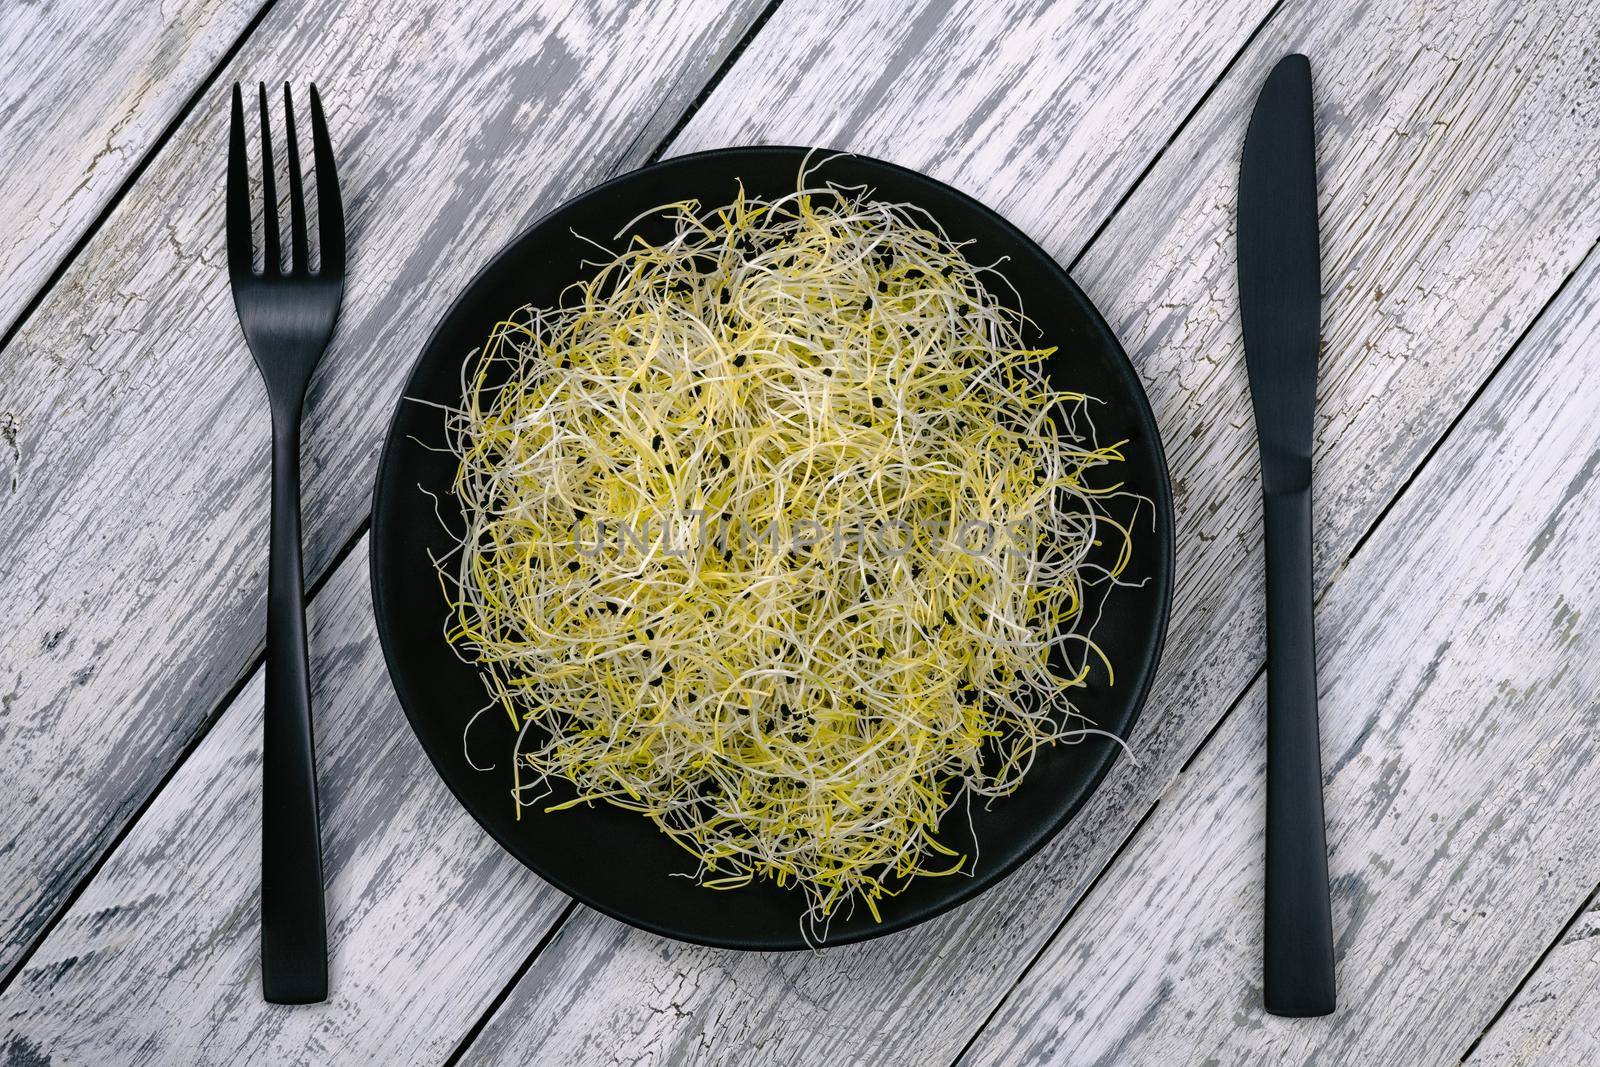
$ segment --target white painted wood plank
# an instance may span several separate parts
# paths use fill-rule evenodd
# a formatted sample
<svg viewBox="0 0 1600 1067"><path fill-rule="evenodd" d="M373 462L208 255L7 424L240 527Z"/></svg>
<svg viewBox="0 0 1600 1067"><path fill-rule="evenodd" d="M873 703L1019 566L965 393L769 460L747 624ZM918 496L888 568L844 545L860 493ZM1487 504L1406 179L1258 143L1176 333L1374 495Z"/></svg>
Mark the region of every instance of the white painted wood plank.
<svg viewBox="0 0 1600 1067"><path fill-rule="evenodd" d="M1576 43L1594 27L1576 0L1489 7L1459 1L1429 7L1287 3L1088 250L1075 273L1135 355L1161 421L1174 473L1179 519L1179 590L1165 665L1134 743L1142 766L1120 765L1075 824L1026 868L971 905L915 931L813 957L754 956L667 944L583 911L554 938L466 1059L489 1062L524 1047L577 1063L606 1059L610 1033L644 1061L774 1063L805 1059L923 1064L953 1059L1262 663L1259 491L1254 438L1238 335L1232 227L1238 154L1251 102L1270 64L1293 49L1312 55L1319 105L1327 340L1317 438L1319 575L1330 576L1600 232L1600 138L1581 100L1600 75L1600 50ZM801 139L824 124L805 101L783 109L762 92L767 79L828 62L786 7L767 29L786 28L752 77L736 69L686 131L697 145L718 139L702 126L727 115L740 136L760 139L752 113L773 122L773 140ZM862 137L843 127L820 138L918 164L937 157L964 126L959 112L940 127L948 93L890 80L899 110ZM1055 232L1045 216L1022 220L1060 259L1071 259L1094 225ZM999 156L1033 154L1031 138L1059 136L1054 112L1011 121L1023 142L991 148ZM1027 205L1041 194L987 183L976 168L960 184L990 203ZM1060 173L1054 203L1070 204L1096 181L1092 169ZM983 62L928 64L954 83L976 77ZM869 36L847 20L836 35L852 47ZM871 94L878 66L858 72L855 91ZM1091 142L1112 134L1093 126L1069 134Z"/></svg>
<svg viewBox="0 0 1600 1067"><path fill-rule="evenodd" d="M670 962L674 965L667 971L649 971L650 958L643 957L647 978L665 977L678 985L671 988L665 984L660 987L666 994L659 1003L647 1001L662 1009L662 1030L670 1039L675 1031L681 1039L683 1023L664 1020L671 1006L676 1004L680 1011L694 1011L710 1005L713 1010L726 1003L728 1013L720 1022L728 1025L733 1039L746 1038L770 1043L770 1034L760 1032L763 1019L750 1013L750 996L726 984L702 990L696 985L706 972L695 973L686 966L681 972L678 968L686 963L683 956L676 956ZM791 990L792 995L812 995L822 1011L828 1006L815 993L824 981L840 981L839 974L822 971L806 974L800 965L793 972L779 973L778 978L790 978L796 973L802 983L816 983L805 990ZM864 968L855 976L857 982L847 993L864 1000L870 991L869 983L885 981L883 973ZM657 1048L677 1049L679 1055L687 1057L696 1051L696 1046L688 1040L675 1044L668 1040L653 1044L647 1042L639 1046L646 1054ZM958 980L964 973L960 962L948 959L929 959L929 966L946 968ZM611 1047L599 1042L587 1051L597 1055L623 1041L631 1031L610 1035ZM603 981L615 980L620 976L609 970L613 961L592 960ZM647 948L675 951L677 947L647 939ZM608 991L589 986L589 997L608 997ZM786 959L777 962L803 965L808 961L804 958ZM640 1001L633 1001L632 1006L636 1014ZM776 995L761 990L757 996ZM825 1020L821 1025L826 1026L837 1020ZM46 951L53 950L53 942L46 945ZM681 999L671 993L685 993ZM536 1046L515 1046L522 1050ZM620 996L613 1004L620 1007Z"/></svg>
<svg viewBox="0 0 1600 1067"><path fill-rule="evenodd" d="M672 125L753 16L757 5L570 0L532 6L489 0L468 4L435 0L320 0L275 8L0 359L0 401L24 454L17 488L5 492L0 558L10 625L0 631L1 807L13 816L0 833L0 973L7 969L168 769L192 733L244 671L261 642L266 560L268 413L257 373L240 337L223 268L221 197L228 83L238 78L320 82L339 159L349 231L350 274L339 331L311 389L303 454L308 578L320 574L366 514L374 455L404 374L430 328L472 271L539 212L620 167L637 163Z"/></svg>
<svg viewBox="0 0 1600 1067"><path fill-rule="evenodd" d="M0 999L0 1059L7 1063L159 1064L440 1063L449 1055L567 902L498 847L449 795L409 730L389 684L374 631L363 540L318 596L309 613L330 933L331 1001L312 1007L271 1006L261 999L259 971L260 785L262 692L259 670Z"/></svg>
<svg viewBox="0 0 1600 1067"><path fill-rule="evenodd" d="M1074 259L1271 10L1270 0L1226 0L1198 5L1166 0L1114 3L1109 0L1033 0L842 3L838 0L792 0L782 6L674 143L668 155L731 144L784 143L849 149L912 167L978 196L1065 261Z"/></svg>
<svg viewBox="0 0 1600 1067"><path fill-rule="evenodd" d="M59 932L47 942L38 956L41 960L56 960L78 954L78 936L74 932L82 922L82 909L75 909ZM1150 116L1144 129L1144 140L1148 149L1153 151L1162 142L1171 126L1178 121L1178 111L1169 109ZM101 973L93 977L92 985L104 985L107 981L107 974L120 973L120 969L130 966L126 961L115 963L113 950L102 950ZM419 865L410 875L414 885L429 886L438 881L425 865ZM186 777L181 777L170 789L188 792L196 787ZM107 875L102 875L94 884L93 897L102 893L102 881L106 881ZM520 960L519 945L510 945L506 950ZM175 805L182 809L183 803L162 797L162 805ZM1219 48L1214 60L1220 64L1227 54ZM1069 144L1069 149L1083 151L1089 144ZM162 1017L162 1006L158 1003L149 1011ZM1241 21L1235 29L1241 36L1248 27ZM123 862L123 853L119 853L114 862ZM114 888L103 892L115 897ZM114 927L109 938L115 941ZM1124 179L1131 179L1131 174L1123 174ZM380 966L374 961L373 966ZM252 1021L246 1017L246 1022Z"/></svg>
<svg viewBox="0 0 1600 1067"><path fill-rule="evenodd" d="M1591 898L1577 919L1492 1026L1466 1062L1476 1067L1528 1067L1552 1064L1589 1065L1600 1062L1600 939L1600 899ZM1592 625L1594 615L1580 621ZM1591 703L1595 698L1593 692L1585 695Z"/></svg>
<svg viewBox="0 0 1600 1067"><path fill-rule="evenodd" d="M0 212L0 335L5 332L40 288L267 0L194 0L157 4L142 0L59 0L49 3L7 3L0 6ZM0 451L0 483L9 483L14 457Z"/></svg>
<svg viewBox="0 0 1600 1067"><path fill-rule="evenodd" d="M1410 1065L1456 1063L1600 877L1600 702L1600 458L1600 260L1598 253L1540 323L1329 591L1318 610L1320 691L1330 867L1340 991L1340 1010L1323 1020L1276 1019L1260 1007L1265 723L1264 684L1258 683L986 1029L964 1062L1013 1066L1062 1062L1313 1062Z"/></svg>
<svg viewBox="0 0 1600 1067"><path fill-rule="evenodd" d="M146 838L142 823L43 947L18 982L20 993L0 1001L0 1017L12 1018L19 1038L38 1048L104 1052L125 1047L111 1035L121 1026L120 1013L111 1013L104 1026L90 1024L70 1013L52 1013L46 1005L57 998L84 998L94 990L122 988L130 974L140 973L151 941L120 929L120 922L143 922L141 913L121 912L107 919L100 901L148 893L148 886L121 873L128 868L140 869ZM263 1025L280 1025L238 1008L240 950L234 939L197 946L187 953L190 970L224 975L225 1010L214 997L197 996L185 988L177 999L158 987L131 1001L138 1013L178 1032L174 1050L192 1050L187 1018L220 1013L229 1021L203 1045L209 1056L221 1049L259 1050L259 1046L239 1036ZM448 855L409 859L403 877L404 893L443 910L452 906L447 892L453 884ZM369 982L398 968L423 975L430 969L409 956L385 956L358 938L335 948L340 957L358 959ZM1137 106L1149 108L1139 127L1143 149L1153 154L1182 115L1178 106L1138 97ZM180 812L197 807L197 797L205 792L205 780L184 770L158 802L163 812ZM519 964L537 934L522 923L512 923L499 933L506 938L505 959ZM82 970L81 986L53 982L50 969L54 961L94 955L95 967ZM205 927L205 916L192 925L159 930L160 937L188 946ZM362 843L361 850L375 864L389 865L394 842L375 840ZM1211 34L1212 64L1220 70L1231 42L1218 28ZM364 1024L357 1005L339 1004L358 1018L338 1026L340 1034L359 1034ZM1136 160L1124 159L1111 177L1128 183L1137 171ZM386 994L385 1003L409 1020L402 991ZM1076 155L1095 148L1091 141L1067 141L1063 149ZM1184 64L1174 62L1170 77L1199 78ZM1241 40L1250 23L1243 16L1232 26L1233 40ZM449 957L455 949L441 934L434 951ZM180 830L184 836L202 835L205 829L186 826ZM180 831L163 823L155 838ZM1086 217L1081 221L1085 236L1097 220ZM281 1050L293 1047L286 1037L273 1046ZM153 1033L157 1026L137 1027L139 1034ZM223 722L229 724L241 711L236 707ZM406 1025L391 1041L405 1041ZM324 779L339 772L323 767ZM212 751L209 737L202 752ZM1191 94L1173 93L1179 101ZM349 1037L355 1048L361 1038Z"/></svg>

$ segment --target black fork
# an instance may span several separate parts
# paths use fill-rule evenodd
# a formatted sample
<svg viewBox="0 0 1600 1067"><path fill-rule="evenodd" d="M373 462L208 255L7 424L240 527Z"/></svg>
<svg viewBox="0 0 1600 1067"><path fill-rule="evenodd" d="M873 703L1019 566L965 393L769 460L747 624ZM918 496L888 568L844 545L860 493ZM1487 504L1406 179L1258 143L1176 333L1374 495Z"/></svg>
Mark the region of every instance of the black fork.
<svg viewBox="0 0 1600 1067"><path fill-rule="evenodd" d="M227 185L227 247L232 291L245 338L266 384L272 417L272 491L265 691L262 888L262 973L265 1000L296 1005L324 1001L327 995L326 925L305 624L299 500L299 451L302 409L309 380L333 333L342 297L345 269L343 214L332 151L317 90L310 86L310 110L318 219L319 269L310 270L306 210L289 85L284 86L288 182L290 190L290 264L283 270L266 87L259 85L263 201L263 270L253 267L251 201L242 92L234 85Z"/></svg>

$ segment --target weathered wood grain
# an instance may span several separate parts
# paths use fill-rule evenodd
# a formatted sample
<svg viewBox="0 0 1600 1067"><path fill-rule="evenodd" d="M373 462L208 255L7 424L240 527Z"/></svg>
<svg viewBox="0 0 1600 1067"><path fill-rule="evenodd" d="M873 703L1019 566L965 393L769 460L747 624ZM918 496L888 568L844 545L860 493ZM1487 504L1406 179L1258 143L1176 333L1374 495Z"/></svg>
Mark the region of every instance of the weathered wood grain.
<svg viewBox="0 0 1600 1067"><path fill-rule="evenodd" d="M332 969L330 1002L309 1008L266 1004L260 996L259 945L261 678L258 670L0 1000L0 1062L80 1064L415 1064L443 1062L559 913L566 901L493 843L450 796L408 729L389 684L374 632L363 541L330 579L310 611Z"/></svg>
<svg viewBox="0 0 1600 1067"><path fill-rule="evenodd" d="M5 333L183 106L267 0L183 0L159 5L141 0L90 1L0 4L0 215L0 335ZM0 487L9 483L16 457L0 452Z"/></svg>
<svg viewBox="0 0 1600 1067"><path fill-rule="evenodd" d="M561 930L487 1028L466 1061L491 1061L522 1047L576 1062L603 1060L616 1040L642 1061L776 1063L801 1060L948 1063L974 1033L1262 663L1259 481L1237 322L1232 224L1239 148L1252 99L1272 62L1293 49L1311 54L1318 93L1326 303L1325 352L1317 434L1318 575L1326 582L1600 232L1600 141L1584 100L1600 75L1600 49L1582 44L1596 30L1581 4L1564 0L1518 5L1326 5L1290 1L1277 14L1084 255L1074 272L1133 352L1161 421L1174 473L1179 519L1179 586L1166 663L1133 744L1142 765L1120 765L1074 824L1030 865L971 905L915 931L813 957L752 956L667 944L582 911ZM777 108L761 87L787 70L825 64L792 28L790 50L747 77L736 69L687 130L694 144L717 139L705 126L757 102L778 140L801 140L830 121L805 107ZM866 137L844 128L820 138L921 165L963 129L938 90L895 82L896 100L931 99L926 113L907 109ZM1008 206L1060 259L1071 260L1092 229L1055 229L1027 193L985 182L976 168L960 184L987 201ZM1011 123L1025 138L1056 137L1054 111ZM1093 173L1062 173L1055 202L1068 202ZM996 159L1033 150L1015 142L990 148ZM969 78L977 63L931 67ZM873 86L874 66L857 83Z"/></svg>
<svg viewBox="0 0 1600 1067"><path fill-rule="evenodd" d="M1231 246L1227 223L1231 210L1231 171L1225 175L1217 159L1235 153L1252 84L1276 53L1262 55L1263 44L1246 56L1250 84L1224 83L1193 128L1182 137L1086 258L1078 276L1111 314L1143 365L1175 455L1183 510L1185 586L1175 652L1190 650L1179 666L1180 683L1165 682L1139 742L1148 764L1153 749L1161 758L1151 778L1120 782L1121 799L1106 801L1078 826L1079 840L1053 849L1047 858L1003 886L995 904L981 903L925 931L822 957L743 957L693 950L628 933L589 916L562 931L547 969L542 961L514 993L508 1013L572 1011L555 1034L514 1026L504 1013L472 1058L487 1058L491 1053L527 1060L537 1048L540 1060L567 1057L583 1062L629 1058L645 1061L868 1059L920 1062L949 1056L1045 938L1108 847L1127 833L1128 819L1091 838L1083 824L1137 808L1133 801L1152 794L1150 782L1163 783L1203 731L1186 721L1165 734L1148 729L1172 706L1203 700L1202 717L1230 681L1242 686L1259 654L1256 617L1233 620L1234 604L1249 603L1258 591L1235 577L1260 565L1249 540L1254 494L1247 410L1235 401L1244 395L1231 319ZM1584 209L1585 180L1593 181L1593 158L1578 150L1582 126L1538 113L1537 106L1565 94L1581 96L1584 68L1567 69L1527 47L1530 40L1548 40L1558 16L1546 7L1533 10L1525 24L1512 27L1511 54L1533 52L1536 62L1515 81L1495 82L1473 97L1451 79L1447 60L1390 53L1351 63L1345 92L1371 95L1356 109L1344 97L1331 113L1326 102L1329 72L1319 59L1319 90L1324 93L1325 204L1329 210L1368 195L1375 203L1339 214L1338 281L1330 266L1329 283L1336 287L1348 279L1383 284L1390 306L1374 301L1387 319L1377 331L1360 316L1348 316L1332 340L1373 344L1366 353L1330 352L1332 360L1363 358L1406 367L1385 375L1398 397L1393 416L1403 422L1393 437L1408 446L1393 468L1381 452L1355 448L1353 428L1363 441L1379 415L1352 403L1352 390L1373 384L1367 378L1335 389L1331 410L1346 414L1349 424L1325 427L1319 455L1326 473L1330 465L1344 472L1318 487L1324 498L1334 489L1356 494L1354 471L1369 463L1367 474L1390 488L1372 487L1373 500L1386 500L1495 358L1577 257L1573 250L1594 219ZM1071 233L1052 231L1048 203L1028 209L1026 196L994 190L944 169L943 174L1007 209L1065 259L1080 249L1099 220L1088 217ZM806 138L807 121L822 125L832 121L830 108L819 108L809 120L796 109L777 109L792 126L765 139L752 132L747 139L828 140L917 164L917 154L897 147L901 134L892 123L879 130L880 144L855 143L847 130ZM738 116L742 107L772 107L761 94L764 79L742 82L738 68L725 85L740 86L740 96L726 100L715 94L685 137L685 147L701 136L716 138L698 125L719 114ZM915 128L920 150L931 154L944 148L937 122L916 123L919 113L909 100L914 88L889 75L881 90L889 106L900 100L904 130ZM1269 29L1265 37L1277 51L1303 43L1325 44L1350 30L1328 12L1314 34L1306 33L1303 21ZM58 931L40 951L37 960L67 960L82 931L79 907ZM1402 40L1460 43L1429 24L1405 25L1410 12L1394 12L1388 29ZM1429 125L1436 114L1449 114L1464 95L1462 107L1473 114L1468 135L1457 141ZM408 870L401 894L427 882L439 865L449 866L457 854L447 851ZM1024 142L1009 149L1024 154L1034 139L1050 132L1048 115L1010 120ZM876 68L851 72L834 59L831 69L840 85L838 100L861 91ZM322 479L349 478L339 445L324 444L319 453ZM1449 53L1458 62L1466 51L1469 63L1454 76L1463 79L1506 78L1465 49ZM1320 517L1339 531L1364 529L1375 507L1347 516ZM974 46L977 59L944 75L973 85L985 69L983 52ZM1536 94L1530 101L1510 92L1510 115L1497 115L1482 102L1509 88ZM1476 25L1459 13L1467 44L1488 40L1499 24ZM1493 165L1496 148L1511 159L1502 165L1531 168L1525 184L1517 184ZM789 25L788 32L768 40L767 47L791 45L802 52L816 47ZM1378 120L1388 120L1410 136L1361 141ZM206 573L242 574L259 556L240 551L238 558ZM150 948L133 952L133 963L103 959L99 965L123 974L138 970ZM578 983L580 994L540 998L540 982ZM1050 158L1105 160L1088 149L1055 147ZM198 786L182 776L173 783L190 807L199 803ZM1093 127L1074 126L1069 137L1085 144L1110 135ZM1451 323L1450 301L1464 302L1477 318L1463 324ZM365 863L383 864L386 845L368 842L361 851ZM361 965L364 978L384 973L387 962L375 952ZM1438 333L1410 348L1401 345L1402 329L1427 334L1443 321ZM101 957L116 956L123 935L111 932L98 944ZM1552 235L1563 214L1577 230L1569 246ZM1517 154L1520 147L1536 141L1552 153L1545 161ZM846 16L816 31L829 34L861 29ZM1214 463L1239 484L1214 485L1205 476ZM1321 562L1325 575L1354 541L1348 538ZM397 1001L388 1007L390 1021L405 1027L407 1007ZM1221 649L1222 664L1195 664L1214 643ZM1330 453L1355 452L1349 467L1330 464ZM357 490L325 485L319 490L334 499ZM1235 110L1217 118L1218 99L1230 96ZM1196 310L1158 309L1164 300L1192 305ZM456 943L441 936L434 951L450 952ZM1471 234L1467 247L1451 246L1448 238ZM1225 532L1221 548L1201 538ZM853 55L861 40L840 36ZM1330 123L1337 133L1332 157L1328 145ZM1288 8L1283 16L1305 20L1307 14ZM770 26L787 27L784 8ZM142 826L126 842L130 849L142 838ZM745 59L764 54L760 39ZM1092 184L1092 175L1075 174L1072 181ZM1167 135L1152 133L1152 153ZM217 521L219 531L238 529L232 522ZM106 868L107 873L121 866L121 852ZM97 899L98 880L82 900ZM163 886L194 883L168 877ZM323 503L324 515L338 513L338 507ZM1337 193L1327 187L1330 175L1340 184ZM1370 231L1385 224L1391 231L1380 236ZM825 51L813 57L818 64L829 62ZM1498 129L1471 129L1485 120ZM331 537L317 549L325 559ZM1425 400L1439 405L1420 415ZM158 805L183 805L164 796ZM790 69L780 56L773 69ZM323 396L318 403L335 404L338 398ZM980 138L985 127L982 120L973 126ZM1033 72L1012 84L1030 84ZM64 498L70 491L63 483L56 492ZM112 502L137 499L125 492ZM0 1008L0 1019L10 1019L9 1008ZM248 1033L249 1019L233 1035ZM1464 346L1465 354L1453 352L1448 345ZM1201 430L1194 442L1182 435ZM202 605L204 612L231 610ZM303 1048L288 1040L279 1048ZM1384 60L1391 69L1373 73ZM1468 186L1475 197L1457 195ZM1126 172L1129 181L1143 163ZM408 360L410 349L393 357ZM1168 162L1176 151L1182 164ZM1227 624L1209 630L1218 618ZM72 1046L86 1053L92 1045Z"/></svg>
<svg viewBox="0 0 1600 1067"><path fill-rule="evenodd" d="M141 955L150 951L147 940L123 937L116 918L95 920L93 901L149 893L149 886L129 882L120 872L128 866L139 867L137 857L144 841L141 826L46 943L17 983L20 991L0 1002L0 1010L15 1023L20 1036L39 1048L69 1049L124 1048L110 1035L118 1024L116 1012L102 1025L70 1013L51 1014L44 1002L49 998L81 995L77 991L122 986L146 966ZM1135 178L1143 159L1155 154L1183 114L1181 102L1202 90L1206 79L1217 73L1262 8L1239 7L1232 22L1213 21L1228 11L1213 13L1212 20L1198 19L1169 26L1143 12L1133 25L1143 34L1166 34L1161 38L1143 38L1120 22L1110 22L1097 42L1103 48L1124 35L1151 46L1187 40L1195 48L1207 48L1209 65L1196 70L1194 58L1165 70L1167 93L1150 92L1150 72L1134 71L1140 83L1107 83L1097 90L1108 99L1127 99L1117 119L1126 123L1142 155L1126 155L1107 171L1102 195L1110 202ZM186 992L180 1001L187 1011L203 1011L202 1005L211 1005L230 1020L204 1046L213 1055L223 1048L257 1049L240 1036L262 1023L254 1013L238 1014L232 999L238 975L229 970L229 981L220 984L228 998L226 1011L216 1007L218 1000ZM450 856L415 863L405 871L405 892L442 909L450 909ZM356 958L368 983L394 968L427 970L402 954L390 958L346 944L336 946L336 956ZM182 1021L181 1011L158 991L132 1001L142 1015L163 1023L139 1026L139 1033L150 1033ZM1059 157L1055 165L1070 169L1072 157L1094 158L1098 169L1103 148L1091 130L1072 128L1078 135L1050 148ZM93 954L96 961L79 988L50 981L50 961ZM202 778L183 773L157 803L174 812L194 806L194 794L206 788ZM518 922L507 926L506 958L516 964L521 962L537 934ZM389 1020L399 1030L430 1020L430 1016L411 1017L405 1010L402 988L386 998L392 1012L404 1017L400 1022ZM162 929L161 935L179 944L190 944L205 922ZM379 864L387 864L386 849L394 849L394 842L378 840L364 842L361 850ZM959 23L948 31L960 42L974 27ZM191 1049L189 1039L178 1037L171 1049ZM1062 67L1056 78L1075 78L1073 67ZM1099 220L1084 216L1082 225L1085 235ZM341 1033L359 1031L363 1021L341 1026ZM437 952L454 952L441 935ZM226 966L238 966L233 956L221 953ZM964 47L973 50L983 43L965 39ZM188 800L172 800L173 792L189 794ZM915 56L920 45L908 46L907 56ZM1109 78L1108 70L1096 70L1094 77ZM1037 32L1038 26L1021 26L1022 32ZM92 928L95 936L88 942L83 931ZM67 1038L71 1032L83 1032L83 1038ZM438 864L446 865L443 874L433 868ZM402 1044L402 1032L391 1039ZM1084 48L1090 54L1097 50L1090 44ZM276 1048L292 1048L285 1040ZM124 946L131 958L121 958ZM1066 28L1055 32L1067 38ZM992 98L986 106L999 106Z"/></svg>
<svg viewBox="0 0 1600 1067"><path fill-rule="evenodd" d="M221 188L227 82L259 78L320 82L338 152L350 243L350 276L339 330L311 388L303 453L307 577L319 575L366 514L374 452L403 375L432 325L468 275L533 216L573 191L643 157L678 117L755 13L755 3L458 3L440 0L321 0L274 9L0 359L0 402L24 455L18 486L4 497L6 528L0 551L9 623L0 633L1 805L11 816L0 836L0 972L10 967L117 831L163 777L187 740L244 671L261 642L266 545L268 412L255 368L240 338L223 268Z"/></svg>
<svg viewBox="0 0 1600 1067"><path fill-rule="evenodd" d="M1158 0L1116 4L1107 0L1035 0L842 3L837 0L787 0L671 146L669 155L730 144L787 143L849 149L908 165L974 194L1067 261L1075 258L1273 7L1269 0L1226 0L1201 5Z"/></svg>
<svg viewBox="0 0 1600 1067"><path fill-rule="evenodd" d="M1591 897L1572 925L1486 1033L1466 1062L1477 1067L1529 1067L1552 1064L1588 1065L1600 1062L1600 939L1600 899ZM1596 699L1593 691L1579 696L1592 705ZM1592 623L1593 615L1582 622Z"/></svg>
<svg viewBox="0 0 1600 1067"><path fill-rule="evenodd" d="M1332 586L1318 611L1320 698L1341 1007L1324 1020L1273 1019L1260 1009L1261 849L1264 804L1265 686L1259 682L1009 999L963 1062L1003 1065L1145 1062L1455 1064L1600 878L1600 701L1600 521L1600 254L1596 254L1473 406L1438 454Z"/></svg>

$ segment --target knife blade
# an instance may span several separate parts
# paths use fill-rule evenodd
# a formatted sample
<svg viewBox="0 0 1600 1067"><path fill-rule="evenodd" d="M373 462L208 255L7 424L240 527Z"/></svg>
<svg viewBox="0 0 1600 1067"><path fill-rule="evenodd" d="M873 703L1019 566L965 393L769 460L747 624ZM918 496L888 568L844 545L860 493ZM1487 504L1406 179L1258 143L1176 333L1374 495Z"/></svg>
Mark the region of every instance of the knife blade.
<svg viewBox="0 0 1600 1067"><path fill-rule="evenodd" d="M1322 793L1313 618L1311 491L1313 424L1320 327L1320 268L1311 73L1308 58L1297 54L1284 57L1268 75L1256 102L1245 138L1240 172L1237 232L1241 318L1248 377L1258 436L1264 495L1268 664L1267 799L1263 975L1264 1007L1271 1014L1298 1017L1330 1014L1335 1008L1335 979Z"/></svg>

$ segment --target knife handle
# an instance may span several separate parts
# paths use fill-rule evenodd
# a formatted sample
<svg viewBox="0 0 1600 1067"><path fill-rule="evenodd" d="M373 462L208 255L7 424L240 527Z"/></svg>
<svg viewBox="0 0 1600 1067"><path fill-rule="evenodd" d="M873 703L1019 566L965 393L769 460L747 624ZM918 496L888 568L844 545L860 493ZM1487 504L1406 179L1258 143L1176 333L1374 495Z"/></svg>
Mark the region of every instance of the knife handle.
<svg viewBox="0 0 1600 1067"><path fill-rule="evenodd" d="M1264 1008L1272 1015L1302 1017L1327 1015L1335 1009L1335 978L1322 794L1313 618L1310 489L1308 485L1265 495L1268 705L1265 888Z"/></svg>

